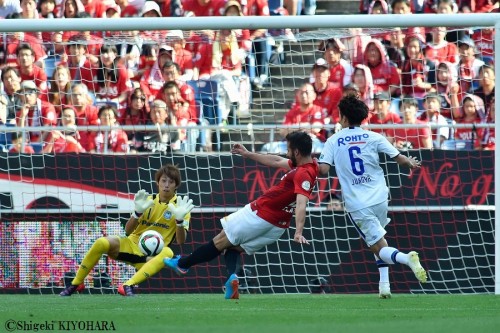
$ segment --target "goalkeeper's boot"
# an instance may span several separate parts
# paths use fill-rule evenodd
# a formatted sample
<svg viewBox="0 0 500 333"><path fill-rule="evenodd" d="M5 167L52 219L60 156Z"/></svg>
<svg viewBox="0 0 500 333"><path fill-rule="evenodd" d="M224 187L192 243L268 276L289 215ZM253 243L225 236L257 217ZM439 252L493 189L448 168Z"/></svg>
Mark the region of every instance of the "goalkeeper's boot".
<svg viewBox="0 0 500 333"><path fill-rule="evenodd" d="M70 296L74 293L77 292L81 292L85 289L85 285L83 283L79 285L71 285L65 288L59 295L60 296Z"/></svg>
<svg viewBox="0 0 500 333"><path fill-rule="evenodd" d="M387 299L391 298L390 283L388 282L380 282L379 285L379 298L383 299Z"/></svg>
<svg viewBox="0 0 500 333"><path fill-rule="evenodd" d="M238 278L236 274L232 274L226 282L225 285L225 299L239 299L239 282Z"/></svg>
<svg viewBox="0 0 500 333"><path fill-rule="evenodd" d="M409 257L409 261L408 265L412 270L416 277L419 281L420 283L424 283L427 282L427 274L425 270L421 265L419 259L418 253L414 251L412 251L408 253Z"/></svg>
<svg viewBox="0 0 500 333"><path fill-rule="evenodd" d="M134 288L135 287L126 285L122 285L118 287L118 293L122 295L122 296L131 297L136 296L134 293Z"/></svg>
<svg viewBox="0 0 500 333"><path fill-rule="evenodd" d="M187 274L189 270L187 269L182 268L178 266L178 262L181 257L182 256L178 255L173 258L164 258L163 261L165 265L173 270L180 276Z"/></svg>

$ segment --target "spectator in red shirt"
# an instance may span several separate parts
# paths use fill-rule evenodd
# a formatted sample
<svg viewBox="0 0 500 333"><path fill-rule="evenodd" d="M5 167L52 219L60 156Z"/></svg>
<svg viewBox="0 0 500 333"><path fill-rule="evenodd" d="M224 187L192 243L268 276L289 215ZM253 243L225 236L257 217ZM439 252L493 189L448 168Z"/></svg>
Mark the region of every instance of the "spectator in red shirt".
<svg viewBox="0 0 500 333"><path fill-rule="evenodd" d="M63 18L77 18L78 13L83 12L85 12L85 8L81 1L82 0L63 0L61 8L60 17Z"/></svg>
<svg viewBox="0 0 500 333"><path fill-rule="evenodd" d="M481 59L487 64L492 65L494 64L494 39L495 31L494 29L485 27L474 31L472 38L474 40L477 50L480 55Z"/></svg>
<svg viewBox="0 0 500 333"><path fill-rule="evenodd" d="M172 57L172 61L178 64L180 71L181 76L178 80L187 81L192 80L194 72L193 71L193 57L191 52L185 49L185 42L183 32L180 30L169 30L166 35L166 44L169 45L173 48Z"/></svg>
<svg viewBox="0 0 500 333"><path fill-rule="evenodd" d="M401 123L400 117L396 114L390 111L391 100L390 96L388 92L378 92L373 96L374 102L374 109L372 117L369 118L369 123L373 125L380 125L397 124ZM381 134L388 138L392 138L394 134L392 129L372 129L373 131Z"/></svg>
<svg viewBox="0 0 500 333"><path fill-rule="evenodd" d="M432 90L438 93L441 97L441 114L448 119L453 119L460 113L459 109L460 109L459 101L461 98L460 88L457 82L457 74L455 66L448 62L440 62L436 69L436 83L431 86L433 86Z"/></svg>
<svg viewBox="0 0 500 333"><path fill-rule="evenodd" d="M69 103L69 98L71 82L70 72L67 66L62 65L58 65L55 69L52 77L53 79L51 83L50 88L48 94L48 101L53 104L58 114L60 114L62 106Z"/></svg>
<svg viewBox="0 0 500 333"><path fill-rule="evenodd" d="M178 126L190 126L195 127L197 124L191 121L191 117L188 102L182 99L180 89L175 81L169 81L163 86L162 91L164 97L166 101L167 110L169 119L169 125ZM172 143L172 149L176 151L180 149L185 152L194 152L196 147L196 142L200 132L194 128L192 129L177 129L177 140Z"/></svg>
<svg viewBox="0 0 500 333"><path fill-rule="evenodd" d="M359 64L355 66L353 77L353 81L354 85L358 88L359 94L359 98L365 102L371 112L373 109L373 97L375 92L375 88L373 82L371 72L369 67L364 65ZM370 113L366 121L369 121Z"/></svg>
<svg viewBox="0 0 500 333"><path fill-rule="evenodd" d="M392 97L396 97L400 95L400 89L401 79L398 70L393 64L389 62L384 45L379 41L373 38L367 45L364 54L364 64L370 68L374 86L377 91L389 91Z"/></svg>
<svg viewBox="0 0 500 333"><path fill-rule="evenodd" d="M417 35L408 35L405 40L407 58L404 62L401 75L402 89L404 95L414 97L418 100L420 100L422 105L423 105L423 99L427 91L431 90L434 82L435 84L435 67L433 63L426 60L423 54L423 42ZM423 106L422 106L421 110L423 110Z"/></svg>
<svg viewBox="0 0 500 333"><path fill-rule="evenodd" d="M97 108L92 105L92 100L89 94L87 86L81 83L72 86L71 93L71 105L75 108L76 112L76 126L86 126L97 125L99 124L97 112L98 113ZM79 130L80 142L85 150L89 151L89 134L91 133L85 130Z"/></svg>
<svg viewBox="0 0 500 333"><path fill-rule="evenodd" d="M485 150L495 150L495 129L494 127L492 128L488 128L484 130L481 145L482 143L482 149ZM485 122L489 124L494 124L495 122L495 105L494 100L493 100L491 108L489 112L488 117Z"/></svg>
<svg viewBox="0 0 500 333"><path fill-rule="evenodd" d="M132 87L128 76L128 72L117 56L117 48L113 45L102 45L100 55L100 60L97 68L94 72L94 91L96 96L96 100L100 100L115 103L119 107L124 106L128 96L128 94Z"/></svg>
<svg viewBox="0 0 500 333"><path fill-rule="evenodd" d="M39 2L38 0L37 10L40 18L46 18L48 19L57 17L56 8L56 0L40 0Z"/></svg>
<svg viewBox="0 0 500 333"><path fill-rule="evenodd" d="M47 55L41 44L41 40L34 37L26 34L22 32L18 32L7 36L7 40L6 42L7 46L6 55L6 65L18 66L18 62L17 51L20 45L25 44L30 45L35 60L35 64L41 68L44 68L44 60L47 56Z"/></svg>
<svg viewBox="0 0 500 333"><path fill-rule="evenodd" d="M322 110L320 106L313 104L317 96L311 83L305 83L296 91L296 98L299 102L294 104L292 108L287 112L283 121L283 125L299 125L301 130L305 131L311 135L315 139L325 142L326 138L325 132L320 128L312 128L312 126L319 125L324 125L325 123ZM280 131L281 136L285 138L288 133L298 130L295 128L293 129L283 128Z"/></svg>
<svg viewBox="0 0 500 333"><path fill-rule="evenodd" d="M47 91L47 76L44 70L35 64L35 59L34 52L31 47L27 44L20 44L16 52L17 56L19 69L22 81L28 80L36 83L42 97Z"/></svg>
<svg viewBox="0 0 500 333"><path fill-rule="evenodd" d="M146 31L141 31L140 34L148 43L147 44L153 44L161 43L165 38L165 30L148 30ZM140 16L143 17L163 17L159 6L157 2L153 1L146 1L142 9Z"/></svg>
<svg viewBox="0 0 500 333"><path fill-rule="evenodd" d="M116 120L117 116L115 108L108 105L104 105L99 109L98 116L100 124L103 128L103 131L92 132L90 139L89 152L106 153L127 153L129 149L127 133L121 129L117 128L111 128L112 126L119 125Z"/></svg>
<svg viewBox="0 0 500 333"><path fill-rule="evenodd" d="M432 141L431 132L429 127L411 128L401 128L397 127L394 131L393 135L395 147L401 150L414 149L431 149L433 144ZM418 102L415 98L407 98L403 98L400 110L403 115L403 123L410 125L422 125L427 123L418 119L417 120Z"/></svg>
<svg viewBox="0 0 500 333"><path fill-rule="evenodd" d="M38 19L39 15L37 9L37 5L35 0L20 0L20 5L22 10L20 14L22 16L19 18L28 19ZM40 40L42 40L42 34L39 32L29 32L25 33L28 34Z"/></svg>
<svg viewBox="0 0 500 333"><path fill-rule="evenodd" d="M323 54L324 58L328 63L330 67L330 77L329 81L333 83L336 87L342 90L345 85L351 83L353 71L354 70L350 63L344 59L342 59L342 53L346 50L344 44L337 38L331 38L320 43L318 50L324 52Z"/></svg>
<svg viewBox="0 0 500 333"><path fill-rule="evenodd" d="M479 80L478 79L480 67L484 65L483 61L476 58L476 50L474 41L469 37L465 37L458 42L459 50L460 60L458 64L458 78L461 90L464 93L470 92L477 88Z"/></svg>
<svg viewBox="0 0 500 333"><path fill-rule="evenodd" d="M68 128L62 131L54 130L47 135L43 149L43 153L75 153L86 152L79 141L80 137L76 124L76 111L74 107L67 105L62 107L62 110L60 120L60 125Z"/></svg>
<svg viewBox="0 0 500 333"><path fill-rule="evenodd" d="M70 38L67 48L67 61L60 63L69 67L71 81L75 83L84 83L89 89L93 91L94 74L93 73L91 62L88 57L87 48L86 43L82 35L75 35Z"/></svg>
<svg viewBox="0 0 500 333"><path fill-rule="evenodd" d="M457 124L471 124L473 125L482 123L482 117L485 113L483 100L477 96L469 94L464 96L461 104L462 108L463 117L456 120ZM472 128L459 128L455 129L454 135L455 139L467 141L471 142L471 147L476 149L480 149L482 144L483 132L486 129L478 129L474 127Z"/></svg>
<svg viewBox="0 0 500 333"><path fill-rule="evenodd" d="M165 63L172 60L174 51L172 47L163 43L159 48L157 60L151 68L151 69L145 71L140 81L140 85L144 90L149 99L149 101L153 101L155 97L161 89L165 82L162 75L162 69Z"/></svg>
<svg viewBox="0 0 500 333"><path fill-rule="evenodd" d="M34 81L23 81L21 84L21 102L23 103L17 113L17 123L18 127L23 127L27 126L31 127L48 126L55 126L57 123L57 116L56 111L53 105L39 98L39 90ZM39 131L31 131L29 134L30 142L42 142L46 133Z"/></svg>
<svg viewBox="0 0 500 333"><path fill-rule="evenodd" d="M83 10L81 10L79 5L78 10L79 12L84 11L88 13L91 17L98 18L104 17L105 11L105 6L107 2L108 4L110 0L81 0L82 6L83 4L84 8ZM111 0L112 3L115 0Z"/></svg>
<svg viewBox="0 0 500 333"><path fill-rule="evenodd" d="M339 115L338 104L342 96L342 91L334 86L329 80L330 74L329 66L324 59L320 58L319 57L313 66L312 71L312 75L314 79L313 85L316 95L314 102L314 104L321 107L325 125L326 124L335 124L339 122L340 117Z"/></svg>
<svg viewBox="0 0 500 333"><path fill-rule="evenodd" d="M118 111L118 121L121 125L125 126L130 125L146 125L149 120L149 110L148 99L142 88L134 88L130 94L126 108L122 109ZM131 152L136 152L136 139L137 131L127 131L128 140L131 144ZM139 146L143 143L141 142Z"/></svg>
<svg viewBox="0 0 500 333"><path fill-rule="evenodd" d="M196 106L194 91L192 87L184 81L181 78L179 65L171 61L167 61L163 66L162 74L165 82L174 81L180 89L180 94L182 99L189 105L190 121L194 123L198 123L198 114L199 110ZM156 97L156 99L163 99L166 103L166 97L163 96L163 88Z"/></svg>
<svg viewBox="0 0 500 333"><path fill-rule="evenodd" d="M188 11L193 12L195 16L222 16L224 12L225 0L181 0L184 11Z"/></svg>
<svg viewBox="0 0 500 333"><path fill-rule="evenodd" d="M446 61L453 64L457 64L459 60L457 48L455 44L447 42L445 38L447 31L447 27L432 27L432 41L427 44L425 50L425 55L426 59L430 60L436 64Z"/></svg>
<svg viewBox="0 0 500 333"><path fill-rule="evenodd" d="M11 148L9 149L9 153L19 153L30 154L34 154L35 152L32 146L29 145L23 138L23 133L19 132L19 133L15 132L11 134ZM24 143L24 147L23 149L23 145Z"/></svg>
<svg viewBox="0 0 500 333"><path fill-rule="evenodd" d="M135 6L131 5L130 5L128 0L115 0L115 3L120 6L121 12L121 17L134 17L139 15L139 12Z"/></svg>

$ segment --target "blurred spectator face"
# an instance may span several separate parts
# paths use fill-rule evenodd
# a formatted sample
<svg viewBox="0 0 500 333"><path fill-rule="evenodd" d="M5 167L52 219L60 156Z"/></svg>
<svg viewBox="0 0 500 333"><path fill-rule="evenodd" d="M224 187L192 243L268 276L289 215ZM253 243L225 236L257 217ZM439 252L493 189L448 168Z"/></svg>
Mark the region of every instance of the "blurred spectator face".
<svg viewBox="0 0 500 333"><path fill-rule="evenodd" d="M53 0L42 0L42 2L40 6L42 15L45 16L50 13L53 13L55 8L55 1Z"/></svg>
<svg viewBox="0 0 500 333"><path fill-rule="evenodd" d="M393 14L407 14L411 13L411 9L409 5L407 3L403 2L397 2L392 9Z"/></svg>
<svg viewBox="0 0 500 333"><path fill-rule="evenodd" d="M385 119L385 116L388 114L389 110L389 103L387 100L383 100L375 99L374 102L374 110L380 119Z"/></svg>
<svg viewBox="0 0 500 333"><path fill-rule="evenodd" d="M334 211L341 211L343 210L342 203L339 199L331 199L327 206L327 209Z"/></svg>
<svg viewBox="0 0 500 333"><path fill-rule="evenodd" d="M175 81L179 76L179 74L175 66L171 66L169 67L163 68L162 74L165 82L171 81Z"/></svg>
<svg viewBox="0 0 500 333"><path fill-rule="evenodd" d="M400 28L396 28L391 32L390 36L390 40L392 45L403 45L403 43L405 36Z"/></svg>
<svg viewBox="0 0 500 333"><path fill-rule="evenodd" d="M373 43L369 43L366 50L367 50L367 55L368 65L372 67L379 65L381 61L381 55L379 50L377 46Z"/></svg>
<svg viewBox="0 0 500 333"><path fill-rule="evenodd" d="M450 75L448 67L444 64L442 64L438 67L437 72L437 80L439 84L444 85L448 85L449 81L449 77Z"/></svg>
<svg viewBox="0 0 500 333"><path fill-rule="evenodd" d="M480 85L482 86L486 86L495 85L495 73L493 69L488 67L484 67L479 71L479 75Z"/></svg>
<svg viewBox="0 0 500 333"><path fill-rule="evenodd" d="M475 57L475 52L474 48L469 46L470 45L463 44L459 46L459 54L461 59L464 60L473 60Z"/></svg>
<svg viewBox="0 0 500 333"><path fill-rule="evenodd" d="M151 110L150 115L151 119L154 124L164 124L167 117L167 109L163 107L155 106L153 106Z"/></svg>
<svg viewBox="0 0 500 333"><path fill-rule="evenodd" d="M76 17L77 11L77 6L75 1L73 0L67 0L65 4L64 15L67 18L72 18Z"/></svg>
<svg viewBox="0 0 500 333"><path fill-rule="evenodd" d="M180 93L179 89L176 87L169 87L171 88L166 88L163 92L167 105L172 106L176 104L179 101Z"/></svg>
<svg viewBox="0 0 500 333"><path fill-rule="evenodd" d="M316 94L312 85L308 84L301 86L301 88L297 91L299 101L302 106L312 105L316 97Z"/></svg>
<svg viewBox="0 0 500 333"><path fill-rule="evenodd" d="M109 49L110 50L105 51L100 54L100 58L103 65L104 66L110 68L111 68L115 59L117 55L113 50Z"/></svg>
<svg viewBox="0 0 500 333"><path fill-rule="evenodd" d="M212 0L197 0L199 5L202 6L207 6L210 2Z"/></svg>
<svg viewBox="0 0 500 333"><path fill-rule="evenodd" d="M6 74L4 76L3 82L5 91L9 94L11 94L15 92L20 90L20 88L21 78L17 75L15 71L11 70Z"/></svg>
<svg viewBox="0 0 500 333"><path fill-rule="evenodd" d="M464 114L466 118L471 117L471 118L477 116L475 104L473 100L469 98L466 98L463 104L463 108Z"/></svg>
<svg viewBox="0 0 500 333"><path fill-rule="evenodd" d="M325 51L324 52L324 57L327 62L331 65L338 64L341 58L342 53L341 53L339 49L333 45L329 43Z"/></svg>
<svg viewBox="0 0 500 333"><path fill-rule="evenodd" d="M440 111L440 101L436 98L427 98L425 101L425 105L427 110L431 115L431 117L433 113L439 113Z"/></svg>
<svg viewBox="0 0 500 333"><path fill-rule="evenodd" d="M411 38L409 42L406 47L406 52L409 58L412 59L419 59L421 52L420 42L415 38Z"/></svg>
<svg viewBox="0 0 500 333"><path fill-rule="evenodd" d="M69 69L66 67L56 67L55 71L54 72L53 78L57 84L60 88L64 88L70 81L70 76Z"/></svg>
<svg viewBox="0 0 500 333"><path fill-rule="evenodd" d="M106 11L106 18L120 18L120 14L114 9L111 8Z"/></svg>
<svg viewBox="0 0 500 333"><path fill-rule="evenodd" d="M62 110L61 115L61 120L62 126L75 126L76 124L76 115L74 110L70 108L66 108Z"/></svg>
<svg viewBox="0 0 500 333"><path fill-rule="evenodd" d="M414 105L410 103L407 103L403 102L401 108L401 112L403 116L403 122L407 124L410 124L415 123L417 111L417 106Z"/></svg>
<svg viewBox="0 0 500 333"><path fill-rule="evenodd" d="M36 2L33 0L21 0L20 4L22 11L23 18L35 18Z"/></svg>
<svg viewBox="0 0 500 333"><path fill-rule="evenodd" d="M163 65L168 61L172 61L173 59L173 54L172 50L161 50L159 51L158 60L158 64L160 68L163 68Z"/></svg>
<svg viewBox="0 0 500 333"><path fill-rule="evenodd" d="M35 90L23 90L21 94L20 95L21 97L21 101L25 104L29 105L32 107L36 105L37 104L38 92Z"/></svg>
<svg viewBox="0 0 500 333"><path fill-rule="evenodd" d="M238 8L236 6L232 6L228 8L227 9L225 15L226 16L240 16L240 14Z"/></svg>
<svg viewBox="0 0 500 333"><path fill-rule="evenodd" d="M116 120L116 118L114 110L110 108L105 109L100 111L99 116L100 124L104 126L111 126L115 124Z"/></svg>
<svg viewBox="0 0 500 333"><path fill-rule="evenodd" d="M439 14L453 14L453 9L451 3L441 2L440 2L437 8L437 11L435 11Z"/></svg>
<svg viewBox="0 0 500 333"><path fill-rule="evenodd" d="M444 27L436 27L432 28L432 33L433 41L436 42L443 41L445 38L447 31L448 30Z"/></svg>
<svg viewBox="0 0 500 333"><path fill-rule="evenodd" d="M134 110L139 110L143 108L144 108L146 101L146 97L141 91L137 91L137 89L134 94L131 97L131 108Z"/></svg>
<svg viewBox="0 0 500 333"><path fill-rule="evenodd" d="M380 1L379 3L375 4L372 9L372 13L370 14L374 15L385 14L383 10L383 8L381 4L380 5Z"/></svg>
<svg viewBox="0 0 500 333"><path fill-rule="evenodd" d="M86 51L85 46L83 45L76 45L72 44L68 46L69 58L72 59L72 58L76 60L74 61L78 61L81 57L85 55Z"/></svg>
<svg viewBox="0 0 500 333"><path fill-rule="evenodd" d="M365 74L363 69L358 68L354 71L353 78L353 83L362 91L363 91L365 86L366 86L366 81Z"/></svg>
<svg viewBox="0 0 500 333"><path fill-rule="evenodd" d="M18 61L21 68L25 68L30 66L34 64L35 59L32 51L30 50L24 49L20 51L19 52L18 57Z"/></svg>
<svg viewBox="0 0 500 333"><path fill-rule="evenodd" d="M71 95L72 104L76 107L85 107L88 103L89 96L86 92L83 87L76 85L78 86L73 87Z"/></svg>
<svg viewBox="0 0 500 333"><path fill-rule="evenodd" d="M315 82L325 84L328 82L330 75L330 70L327 68L323 67L319 67L313 70L313 77L315 78Z"/></svg>

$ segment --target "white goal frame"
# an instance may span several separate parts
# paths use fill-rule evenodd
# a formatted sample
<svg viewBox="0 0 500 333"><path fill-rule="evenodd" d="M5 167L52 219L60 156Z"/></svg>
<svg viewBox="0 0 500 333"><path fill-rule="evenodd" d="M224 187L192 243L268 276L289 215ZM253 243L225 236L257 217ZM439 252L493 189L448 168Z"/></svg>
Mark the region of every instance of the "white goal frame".
<svg viewBox="0 0 500 333"><path fill-rule="evenodd" d="M240 17L236 20L232 17L191 17L153 18L101 19L88 18L78 19L35 20L31 19L0 20L0 32L87 31L91 26L93 30L113 31L132 30L171 30L175 29L190 30L210 30L243 28L254 29L263 28L270 29L291 28L304 29L327 28L379 28L402 27L425 27L440 26L453 27L476 26L492 26L500 32L500 14L493 13L491 14L457 14L381 15L334 15L270 17ZM495 294L500 294L500 220L495 219ZM500 74L500 33L496 33L494 42L495 48L495 72ZM496 179L500 169L500 154L495 154L495 168L494 175ZM495 109L500 111L500 89L495 89ZM495 126L495 136L500 138L500 122L496 121ZM500 208L500 195L495 195L495 210ZM496 181L494 194L500 193L500 182Z"/></svg>

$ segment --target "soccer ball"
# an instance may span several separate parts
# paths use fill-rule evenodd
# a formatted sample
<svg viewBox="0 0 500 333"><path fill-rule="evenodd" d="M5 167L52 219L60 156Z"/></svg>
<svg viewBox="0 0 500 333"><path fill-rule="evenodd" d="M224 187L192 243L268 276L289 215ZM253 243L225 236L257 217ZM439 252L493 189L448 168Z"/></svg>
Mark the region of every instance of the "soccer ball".
<svg viewBox="0 0 500 333"><path fill-rule="evenodd" d="M138 245L139 248L142 253L148 256L154 256L160 253L164 246L164 242L162 236L157 231L151 230L147 230L141 234Z"/></svg>

